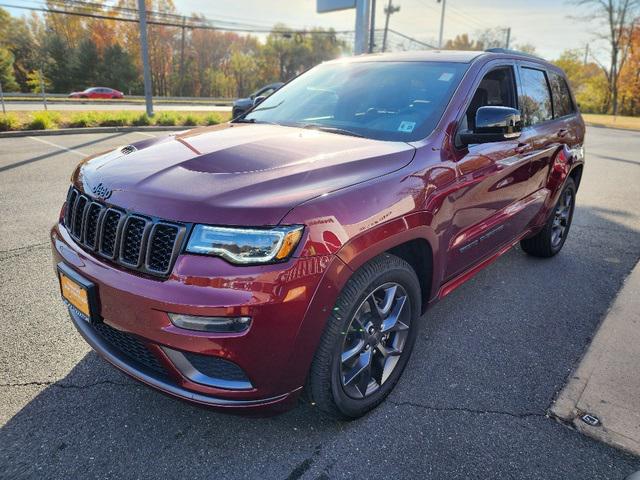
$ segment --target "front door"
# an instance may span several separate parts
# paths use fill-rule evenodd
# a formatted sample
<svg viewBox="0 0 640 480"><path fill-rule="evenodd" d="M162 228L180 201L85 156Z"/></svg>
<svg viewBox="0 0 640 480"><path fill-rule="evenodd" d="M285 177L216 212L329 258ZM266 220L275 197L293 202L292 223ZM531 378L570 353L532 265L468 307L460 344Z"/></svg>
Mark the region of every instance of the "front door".
<svg viewBox="0 0 640 480"><path fill-rule="evenodd" d="M453 210L448 239L447 280L454 277L486 258L504 246L513 243L524 230L542 204L542 199L536 199L530 180L530 161L536 154L534 138L530 138L528 133L524 132L519 138L497 142L460 146L457 167L461 188L452 195ZM467 130L473 132L476 112L480 106L504 106L519 108L516 81L515 65L505 65L493 68L482 78L466 111L459 123L458 133Z"/></svg>

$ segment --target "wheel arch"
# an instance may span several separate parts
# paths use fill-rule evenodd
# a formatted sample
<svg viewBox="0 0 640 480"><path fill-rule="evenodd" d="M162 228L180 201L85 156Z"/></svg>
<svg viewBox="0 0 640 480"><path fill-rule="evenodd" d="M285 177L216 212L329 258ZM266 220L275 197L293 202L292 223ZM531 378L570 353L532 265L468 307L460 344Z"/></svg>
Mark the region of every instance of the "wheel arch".
<svg viewBox="0 0 640 480"><path fill-rule="evenodd" d="M582 176L584 164L583 163L579 163L570 171L569 176L574 180L576 187L576 192L579 188Z"/></svg>
<svg viewBox="0 0 640 480"><path fill-rule="evenodd" d="M433 296L433 289L437 282L435 273L438 271L435 245L438 237L426 226L428 222L419 213L408 217L399 218L378 226L350 240L336 255L354 272L367 262L376 257L385 253L391 254L403 259L413 268L420 283L422 300L422 314Z"/></svg>

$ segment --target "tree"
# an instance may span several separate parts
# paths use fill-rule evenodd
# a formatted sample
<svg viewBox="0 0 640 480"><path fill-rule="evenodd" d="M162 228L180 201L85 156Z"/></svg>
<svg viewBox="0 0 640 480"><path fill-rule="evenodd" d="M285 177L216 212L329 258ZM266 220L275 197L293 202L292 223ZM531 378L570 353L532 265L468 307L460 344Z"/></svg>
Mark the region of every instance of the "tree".
<svg viewBox="0 0 640 480"><path fill-rule="evenodd" d="M635 116L640 115L640 25L637 25L630 34L631 41L627 59L620 74L620 83L619 87L620 93L620 109L622 114Z"/></svg>
<svg viewBox="0 0 640 480"><path fill-rule="evenodd" d="M118 43L106 47L103 54L98 74L100 81L112 88L127 92L138 76L138 73L131 57Z"/></svg>
<svg viewBox="0 0 640 480"><path fill-rule="evenodd" d="M477 42L483 46L482 50L483 49L498 48L503 48L506 46L506 42L507 28L503 27L496 27L494 28L487 28L483 30L476 32Z"/></svg>
<svg viewBox="0 0 640 480"><path fill-rule="evenodd" d="M464 34L458 35L452 40L450 38L445 44L444 49L451 50L483 50L484 48L482 43L474 40L470 40L469 35L465 33Z"/></svg>
<svg viewBox="0 0 640 480"><path fill-rule="evenodd" d="M74 88L86 88L91 86L95 86L98 79L98 71L100 60L97 47L91 38L87 38L81 41L77 49L74 53L72 64L73 82Z"/></svg>
<svg viewBox="0 0 640 480"><path fill-rule="evenodd" d="M593 63L584 63L582 52L578 50L566 50L553 63L563 69L567 77L577 101L582 111L594 113L601 113L606 110L607 96L607 78L597 64Z"/></svg>
<svg viewBox="0 0 640 480"><path fill-rule="evenodd" d="M25 18L16 18L12 17L4 10L0 8L0 48L4 48L11 52L14 58L13 67L15 79L21 88L26 88L26 80L28 72L32 69L36 68L37 50L33 34Z"/></svg>
<svg viewBox="0 0 640 480"><path fill-rule="evenodd" d="M237 51L232 53L229 63L229 69L231 76L235 79L235 83L237 87L237 95L242 96L246 96L252 92L256 87L256 81L257 65L254 56Z"/></svg>
<svg viewBox="0 0 640 480"><path fill-rule="evenodd" d="M30 71L27 75L27 85L30 92L35 93L42 93L42 87L44 82L45 91L50 91L52 85L50 80L44 76L40 70Z"/></svg>
<svg viewBox="0 0 640 480"><path fill-rule="evenodd" d="M602 21L606 26L606 33L597 34L598 38L605 40L608 44L609 54L609 66L600 65L607 78L610 98L610 110L613 115L618 115L618 103L620 75L628 56L635 25L640 4L640 0L575 0L576 5L592 9L587 18L594 16Z"/></svg>
<svg viewBox="0 0 640 480"><path fill-rule="evenodd" d="M14 72L14 56L10 51L4 48L0 48L0 81L3 91L19 91L19 86L15 79Z"/></svg>
<svg viewBox="0 0 640 480"><path fill-rule="evenodd" d="M73 72L71 68L73 51L67 46L65 41L59 36L55 34L51 34L46 39L46 43L44 50L46 57L46 63L42 62L45 66L46 70L45 75L50 79L52 86L54 92L69 92L72 88L74 81Z"/></svg>

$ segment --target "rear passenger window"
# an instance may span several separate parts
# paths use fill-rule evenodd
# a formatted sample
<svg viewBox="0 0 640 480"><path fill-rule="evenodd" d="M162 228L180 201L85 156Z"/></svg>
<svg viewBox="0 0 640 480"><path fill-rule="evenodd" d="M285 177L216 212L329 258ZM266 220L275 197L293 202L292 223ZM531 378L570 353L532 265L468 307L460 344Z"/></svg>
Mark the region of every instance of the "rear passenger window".
<svg viewBox="0 0 640 480"><path fill-rule="evenodd" d="M525 67L521 69L521 75L523 87L523 97L520 103L524 112L525 122L526 126L534 125L552 119L552 108L551 97L545 72L540 70Z"/></svg>
<svg viewBox="0 0 640 480"><path fill-rule="evenodd" d="M566 80L560 75L551 71L549 76L551 87L553 100L554 114L554 118L556 118L568 115L574 112L573 104Z"/></svg>

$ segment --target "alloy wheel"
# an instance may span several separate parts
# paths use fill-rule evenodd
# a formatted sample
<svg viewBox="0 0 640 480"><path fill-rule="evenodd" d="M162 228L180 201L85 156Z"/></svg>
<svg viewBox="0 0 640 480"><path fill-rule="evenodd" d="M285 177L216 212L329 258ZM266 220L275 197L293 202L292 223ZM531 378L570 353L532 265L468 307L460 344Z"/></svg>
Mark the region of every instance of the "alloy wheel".
<svg viewBox="0 0 640 480"><path fill-rule="evenodd" d="M555 248L559 246L565 237L568 229L572 211L573 203L573 191L570 189L566 189L563 193L557 205L554 213L554 217L552 225L551 240L552 246Z"/></svg>
<svg viewBox="0 0 640 480"><path fill-rule="evenodd" d="M370 293L357 309L346 330L341 352L340 365L340 375L342 388L349 397L360 399L373 395L389 378L397 365L408 337L411 317L407 294L404 288L397 283L386 283Z"/></svg>

